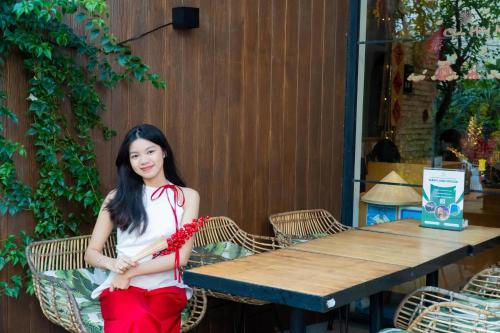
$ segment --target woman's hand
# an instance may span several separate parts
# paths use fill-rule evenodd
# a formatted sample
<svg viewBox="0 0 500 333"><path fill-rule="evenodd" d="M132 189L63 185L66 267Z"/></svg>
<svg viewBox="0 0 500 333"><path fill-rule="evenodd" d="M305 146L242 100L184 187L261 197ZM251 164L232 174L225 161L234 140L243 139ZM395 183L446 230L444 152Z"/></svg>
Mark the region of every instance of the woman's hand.
<svg viewBox="0 0 500 333"><path fill-rule="evenodd" d="M110 260L108 269L116 273L121 274L125 273L126 271L132 267L138 266L137 265L137 263L131 260L128 256L122 256L115 259Z"/></svg>
<svg viewBox="0 0 500 333"><path fill-rule="evenodd" d="M111 287L110 285L109 289L111 292L115 290L124 290L128 289L130 281L130 279L127 274L117 274L111 283Z"/></svg>

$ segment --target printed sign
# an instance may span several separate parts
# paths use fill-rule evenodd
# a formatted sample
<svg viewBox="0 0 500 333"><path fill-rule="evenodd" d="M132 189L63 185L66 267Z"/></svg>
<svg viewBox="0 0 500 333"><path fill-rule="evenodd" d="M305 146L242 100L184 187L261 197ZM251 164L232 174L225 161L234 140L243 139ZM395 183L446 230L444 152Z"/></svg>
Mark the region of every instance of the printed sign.
<svg viewBox="0 0 500 333"><path fill-rule="evenodd" d="M464 170L456 170L429 168L425 168L423 175L422 206L422 213L421 226L428 227L455 230L461 230L465 228L467 223L463 218L464 185L465 175Z"/></svg>
<svg viewBox="0 0 500 333"><path fill-rule="evenodd" d="M367 208L366 221L366 225L372 225L384 223L397 220L397 207L395 206L376 205L372 204L368 204Z"/></svg>

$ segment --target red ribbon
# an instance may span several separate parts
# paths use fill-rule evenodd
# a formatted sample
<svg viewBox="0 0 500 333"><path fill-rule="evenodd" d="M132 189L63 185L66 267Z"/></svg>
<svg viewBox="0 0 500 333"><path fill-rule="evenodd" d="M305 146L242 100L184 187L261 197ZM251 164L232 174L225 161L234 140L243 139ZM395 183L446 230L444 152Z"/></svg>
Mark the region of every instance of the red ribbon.
<svg viewBox="0 0 500 333"><path fill-rule="evenodd" d="M179 230L179 223L177 215L176 207L178 206L183 207L185 202L185 197L182 189L177 186L173 184L167 184L158 188L152 193L151 198L152 201L156 200L161 197L163 193L166 193L168 201L174 216L175 221L176 235ZM180 247L175 249L174 274L174 278L179 282L181 281L180 270ZM173 202L172 204L168 189L172 190L174 194ZM178 203L179 192L182 193L182 202Z"/></svg>

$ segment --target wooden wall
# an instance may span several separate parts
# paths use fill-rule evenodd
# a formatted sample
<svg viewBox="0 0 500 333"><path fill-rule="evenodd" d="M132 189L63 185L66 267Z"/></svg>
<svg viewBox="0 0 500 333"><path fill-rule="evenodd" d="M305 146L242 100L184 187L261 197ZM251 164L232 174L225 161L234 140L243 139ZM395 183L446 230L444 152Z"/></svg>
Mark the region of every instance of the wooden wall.
<svg viewBox="0 0 500 333"><path fill-rule="evenodd" d="M340 218L347 19L347 1L339 0L171 0L109 0L111 29L121 41L141 34L171 20L171 8L179 5L200 7L200 28L188 31L176 31L170 26L130 43L134 52L141 57L168 82L167 90L159 91L147 84L127 83L102 94L108 109L103 120L119 134L112 141L106 142L96 133L98 163L102 181L102 190L108 192L113 186L115 177L114 160L119 145L127 129L141 122L151 123L163 129L173 148L179 169L190 187L197 189L201 196L201 215L228 215L245 230L254 233L271 234L267 218L268 214L290 210L323 207ZM23 295L19 301L0 299L1 332L63 332L41 318L37 302ZM12 135L22 137L24 120L26 79L19 59L10 59L5 82L11 99L10 104L20 115L21 125L9 129ZM14 218L3 218L0 225L1 239L18 230L32 228L33 224L28 215ZM37 165L25 160L20 172L27 180L34 177ZM203 324L198 332L212 332L210 324Z"/></svg>

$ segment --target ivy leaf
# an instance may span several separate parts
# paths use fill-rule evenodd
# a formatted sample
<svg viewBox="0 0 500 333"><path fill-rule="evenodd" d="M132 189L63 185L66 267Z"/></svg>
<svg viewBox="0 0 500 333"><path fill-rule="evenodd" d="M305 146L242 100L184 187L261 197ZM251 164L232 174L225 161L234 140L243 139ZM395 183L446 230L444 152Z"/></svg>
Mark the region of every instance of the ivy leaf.
<svg viewBox="0 0 500 333"><path fill-rule="evenodd" d="M100 32L100 30L98 29L93 29L90 33L90 40L94 40L99 36Z"/></svg>
<svg viewBox="0 0 500 333"><path fill-rule="evenodd" d="M122 66L125 66L128 62L130 57L127 55L121 55L117 58L117 62Z"/></svg>
<svg viewBox="0 0 500 333"><path fill-rule="evenodd" d="M21 286L22 282L22 280L21 276L20 276L16 274L11 277L11 281L15 284L14 285L18 287Z"/></svg>
<svg viewBox="0 0 500 333"><path fill-rule="evenodd" d="M3 269L6 263L4 258L2 257L0 257L0 271Z"/></svg>
<svg viewBox="0 0 500 333"><path fill-rule="evenodd" d="M52 59L52 53L50 49L47 48L43 50L43 54L49 59Z"/></svg>
<svg viewBox="0 0 500 333"><path fill-rule="evenodd" d="M18 287L8 287L6 288L5 289L5 295L10 297L17 298L18 298L20 290L20 288Z"/></svg>
<svg viewBox="0 0 500 333"><path fill-rule="evenodd" d="M87 16L83 13L81 12L79 13L75 16L75 19L78 24L79 23L83 21L86 17Z"/></svg>
<svg viewBox="0 0 500 333"><path fill-rule="evenodd" d="M88 21L85 26L85 29L89 30L93 28L93 24L94 25L92 21Z"/></svg>
<svg viewBox="0 0 500 333"><path fill-rule="evenodd" d="M9 215L13 216L14 215L19 211L17 207L16 206L13 206L9 207Z"/></svg>

